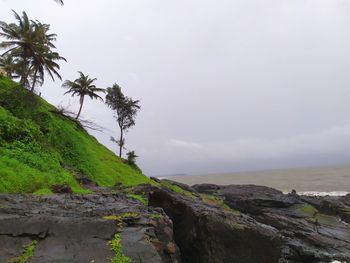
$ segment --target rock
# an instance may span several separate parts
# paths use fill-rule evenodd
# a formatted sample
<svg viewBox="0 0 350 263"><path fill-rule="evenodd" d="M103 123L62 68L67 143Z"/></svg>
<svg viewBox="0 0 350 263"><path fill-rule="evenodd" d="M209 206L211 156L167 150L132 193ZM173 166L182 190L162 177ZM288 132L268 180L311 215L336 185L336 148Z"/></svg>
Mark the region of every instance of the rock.
<svg viewBox="0 0 350 263"><path fill-rule="evenodd" d="M66 184L61 184L63 185L53 185L51 188L52 192L55 193L59 193L57 194L64 193L73 193L73 192L70 186Z"/></svg>
<svg viewBox="0 0 350 263"><path fill-rule="evenodd" d="M166 182L172 185L178 186L179 187L186 191L190 192L194 194L198 194L198 192L193 187L189 186L186 184L174 181L168 179L164 179L160 181L162 182Z"/></svg>
<svg viewBox="0 0 350 263"><path fill-rule="evenodd" d="M169 242L171 243L168 243L166 247L166 251L170 254L176 254L177 248L177 247L173 242Z"/></svg>
<svg viewBox="0 0 350 263"><path fill-rule="evenodd" d="M281 254L281 242L277 230L264 224L260 224L250 217L223 211L218 208L205 204L199 199L194 200L189 197L172 192L166 189L156 189L150 194L149 205L156 207L162 207L166 213L173 221L174 227L175 242L180 248L183 261L189 263L196 262L207 263L205 262L217 263L233 262L248 263L255 262L277 263Z"/></svg>
<svg viewBox="0 0 350 263"><path fill-rule="evenodd" d="M345 223L347 211L350 211L349 207L338 197L312 197L300 196L293 194L286 195L279 191L268 187L251 185L231 185L222 187L217 192L217 196L222 198L228 206L232 208L248 214L258 222L272 227L278 230L282 241L282 247L281 262L330 262L333 260L345 261L346 262L350 261L350 229L349 225Z"/></svg>
<svg viewBox="0 0 350 263"><path fill-rule="evenodd" d="M94 187L98 186L96 182L92 181L90 178L86 177L79 177L81 178L77 178L77 181L81 184L85 186L89 186Z"/></svg>
<svg viewBox="0 0 350 263"><path fill-rule="evenodd" d="M150 179L158 183L160 182L160 179L159 179L155 177L150 177Z"/></svg>
<svg viewBox="0 0 350 263"><path fill-rule="evenodd" d="M171 254L166 248L169 243L174 242L172 231L167 230L172 228L172 223L166 215L144 206L140 203L122 196L104 194L84 195L61 194L42 197L29 195L0 195L0 262L6 262L22 254L23 248L35 240L38 241L31 263L39 263L70 262L74 263L89 262L110 262L109 258L113 257L114 253L108 243L113 239L115 234L120 232L123 253L137 263L164 263L181 262L179 249L175 245L175 253ZM158 251L152 240L156 240L162 249Z"/></svg>
<svg viewBox="0 0 350 263"><path fill-rule="evenodd" d="M221 187L217 185L213 184L197 184L192 186L194 189L200 193L208 194L212 194L217 192L217 191L221 189Z"/></svg>
<svg viewBox="0 0 350 263"><path fill-rule="evenodd" d="M299 197L294 195L284 195L282 192L275 189L263 186L249 185L231 185L220 188L218 195L222 197L228 205L243 212L254 214L259 214L266 207L287 208L299 202Z"/></svg>

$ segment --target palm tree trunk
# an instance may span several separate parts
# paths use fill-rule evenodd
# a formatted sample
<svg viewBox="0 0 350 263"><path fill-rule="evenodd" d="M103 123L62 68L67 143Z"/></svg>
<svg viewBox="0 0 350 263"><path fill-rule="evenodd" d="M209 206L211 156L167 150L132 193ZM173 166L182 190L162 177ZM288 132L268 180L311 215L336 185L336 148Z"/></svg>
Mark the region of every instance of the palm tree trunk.
<svg viewBox="0 0 350 263"><path fill-rule="evenodd" d="M36 70L34 74L34 77L32 85L31 92L34 92L35 85L37 80L37 74L38 70Z"/></svg>
<svg viewBox="0 0 350 263"><path fill-rule="evenodd" d="M123 141L123 130L124 129L120 128L120 133L119 148L119 157L122 157L122 149L124 145L122 144L124 144Z"/></svg>
<svg viewBox="0 0 350 263"><path fill-rule="evenodd" d="M28 68L27 70L28 64L27 57L24 52L23 58L23 62L21 75L20 83L24 88L28 88L27 84L28 82Z"/></svg>
<svg viewBox="0 0 350 263"><path fill-rule="evenodd" d="M80 100L80 108L78 113L75 119L77 120L79 117L81 113L83 104L84 102L84 96L82 96Z"/></svg>

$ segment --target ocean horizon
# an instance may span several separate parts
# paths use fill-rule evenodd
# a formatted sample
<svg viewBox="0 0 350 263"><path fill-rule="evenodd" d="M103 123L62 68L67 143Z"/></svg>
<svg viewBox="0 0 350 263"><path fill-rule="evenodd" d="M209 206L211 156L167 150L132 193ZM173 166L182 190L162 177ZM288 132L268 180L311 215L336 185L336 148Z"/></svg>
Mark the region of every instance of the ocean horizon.
<svg viewBox="0 0 350 263"><path fill-rule="evenodd" d="M208 183L209 184L225 185L236 184L248 184L261 185L274 188L284 192L284 193L288 193L295 189L298 194L311 195L317 195L322 196L326 195L339 196L350 193L350 165L340 165L336 166L315 167L307 168L295 168L268 170L252 171L225 173L215 173L199 175L186 175L164 176L160 177L191 185Z"/></svg>

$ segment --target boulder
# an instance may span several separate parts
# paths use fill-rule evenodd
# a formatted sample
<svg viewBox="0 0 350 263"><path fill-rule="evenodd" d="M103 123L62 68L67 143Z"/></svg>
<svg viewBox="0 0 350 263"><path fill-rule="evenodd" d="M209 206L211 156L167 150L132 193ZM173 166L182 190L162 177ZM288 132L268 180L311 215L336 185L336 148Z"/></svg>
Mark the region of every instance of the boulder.
<svg viewBox="0 0 350 263"><path fill-rule="evenodd" d="M230 212L226 212L218 208L206 204L199 199L195 200L189 197L172 192L167 189L156 189L150 193L149 205L163 208L165 212L173 221L174 227L175 242L180 248L183 261L190 263L194 262L209 263L223 263L227 262L254 263L258 262L265 263L271 263L278 262L281 254L281 242L277 230L272 227L259 223L247 216Z"/></svg>

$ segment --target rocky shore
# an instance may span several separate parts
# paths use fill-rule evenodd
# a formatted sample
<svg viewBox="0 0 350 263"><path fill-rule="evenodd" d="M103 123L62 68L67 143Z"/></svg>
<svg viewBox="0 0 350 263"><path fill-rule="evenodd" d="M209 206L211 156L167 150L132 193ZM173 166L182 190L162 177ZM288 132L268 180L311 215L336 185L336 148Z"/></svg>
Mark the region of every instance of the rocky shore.
<svg viewBox="0 0 350 263"><path fill-rule="evenodd" d="M215 262L264 263L331 262L336 260L340 262L350 262L350 196L340 197L314 197L300 196L294 193L286 194L274 189L256 185L241 185L219 186L210 184L189 186L165 180L160 186L143 185L127 190L136 195L141 195L148 199L148 206L132 198L124 190L109 192L96 191L97 193L88 195L58 194L47 196L19 195L0 195L0 263L18 262L29 249L32 253L24 262L35 263L74 262L78 263L123 262L128 261L111 261L118 257L117 249L133 262L156 263L180 262L197 263ZM111 242L121 240L119 249Z"/></svg>

